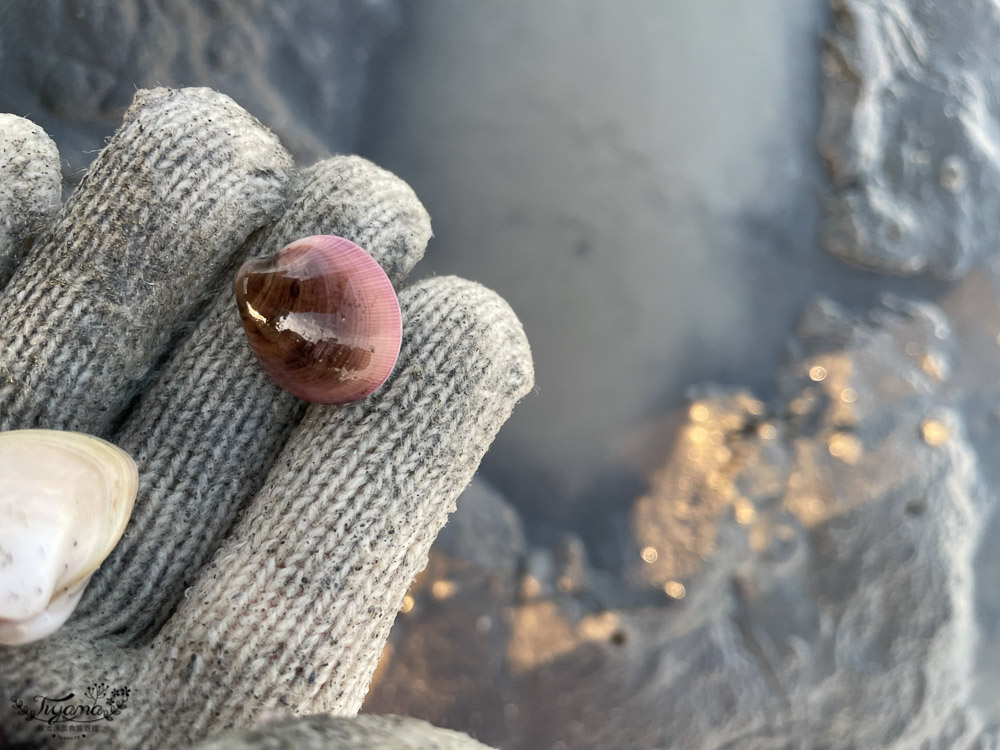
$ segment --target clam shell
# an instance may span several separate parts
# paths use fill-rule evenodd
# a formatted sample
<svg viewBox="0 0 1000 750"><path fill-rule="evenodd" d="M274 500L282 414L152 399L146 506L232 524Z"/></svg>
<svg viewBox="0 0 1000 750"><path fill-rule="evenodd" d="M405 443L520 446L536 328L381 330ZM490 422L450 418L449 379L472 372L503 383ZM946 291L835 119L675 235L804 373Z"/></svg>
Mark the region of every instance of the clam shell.
<svg viewBox="0 0 1000 750"><path fill-rule="evenodd" d="M86 434L50 430L21 430L0 433L0 644L10 645L29 642L49 635L69 618L89 580L120 539L131 514L138 486L137 466L128 454L110 443Z"/></svg>
<svg viewBox="0 0 1000 750"><path fill-rule="evenodd" d="M344 238L326 234L301 238L271 256L249 259L239 270L235 284L236 301L248 340L263 369L276 383L298 397L315 403L342 404L365 398L382 385L391 374L399 354L402 334L400 307L392 284L379 264L364 249Z"/></svg>

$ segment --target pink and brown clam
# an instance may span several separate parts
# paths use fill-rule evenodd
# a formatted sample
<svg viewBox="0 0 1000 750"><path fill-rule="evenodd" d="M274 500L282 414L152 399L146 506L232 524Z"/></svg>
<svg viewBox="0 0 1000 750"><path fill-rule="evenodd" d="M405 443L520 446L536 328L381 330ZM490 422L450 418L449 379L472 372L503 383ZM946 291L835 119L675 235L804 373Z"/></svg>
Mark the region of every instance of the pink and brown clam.
<svg viewBox="0 0 1000 750"><path fill-rule="evenodd" d="M381 267L367 252L349 240L331 235L319 235L298 239L271 256L250 259L239 269L235 284L238 309L251 347L264 370L276 383L298 397L314 403L341 404L364 398L381 386L393 370L400 349L402 330L400 307L393 286Z"/></svg>

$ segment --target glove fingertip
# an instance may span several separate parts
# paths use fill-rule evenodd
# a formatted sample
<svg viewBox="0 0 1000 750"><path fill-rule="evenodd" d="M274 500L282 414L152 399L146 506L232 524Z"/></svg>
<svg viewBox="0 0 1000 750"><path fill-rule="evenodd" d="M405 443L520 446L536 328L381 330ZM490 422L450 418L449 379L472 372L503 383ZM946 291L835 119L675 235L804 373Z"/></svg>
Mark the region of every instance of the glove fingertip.
<svg viewBox="0 0 1000 750"><path fill-rule="evenodd" d="M303 228L314 225L316 233L331 233L348 238L369 252L380 264L394 285L398 287L423 256L432 233L429 215L411 187L401 178L360 156L335 156L314 165L301 173L297 191L300 196L293 218Z"/></svg>
<svg viewBox="0 0 1000 750"><path fill-rule="evenodd" d="M31 238L41 230L59 208L61 195L61 179L59 155L56 145L40 126L24 118L9 114L0 114L0 287L4 286L24 256Z"/></svg>

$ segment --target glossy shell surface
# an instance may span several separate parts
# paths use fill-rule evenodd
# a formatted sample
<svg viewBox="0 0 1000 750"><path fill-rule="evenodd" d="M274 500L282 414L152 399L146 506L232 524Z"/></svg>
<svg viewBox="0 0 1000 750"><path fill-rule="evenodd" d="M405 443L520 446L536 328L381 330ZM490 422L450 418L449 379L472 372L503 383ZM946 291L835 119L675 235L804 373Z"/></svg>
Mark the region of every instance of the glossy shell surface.
<svg viewBox="0 0 1000 750"><path fill-rule="evenodd" d="M362 248L343 238L323 234L297 240L271 256L249 259L238 271L235 286L237 305L251 347L265 371L276 383L300 398L316 403L341 404L364 398L381 386L391 373L399 353L402 331L400 308L393 286L379 264Z"/></svg>

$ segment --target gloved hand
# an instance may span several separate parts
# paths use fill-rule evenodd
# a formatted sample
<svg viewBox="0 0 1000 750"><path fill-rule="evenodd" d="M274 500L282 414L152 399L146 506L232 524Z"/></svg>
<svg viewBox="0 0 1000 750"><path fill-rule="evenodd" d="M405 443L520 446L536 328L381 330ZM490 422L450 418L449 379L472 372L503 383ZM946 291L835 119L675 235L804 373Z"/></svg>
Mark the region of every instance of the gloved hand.
<svg viewBox="0 0 1000 750"><path fill-rule="evenodd" d="M356 716L404 593L497 431L534 382L529 348L517 317L500 297L477 284L451 277L431 278L400 291L404 338L395 373L373 396L343 407L309 406L277 388L260 369L246 341L232 296L232 277L239 257L270 253L301 236L335 233L370 251L397 288L424 252L431 230L426 212L406 183L358 157L336 157L299 172L274 136L228 98L205 89L139 91L125 121L64 206L58 207L59 171L55 147L39 129L20 118L0 118L0 275L0 326L0 430L36 427L76 430L107 437L135 457L141 482L133 516L121 541L92 580L72 619L50 638L25 646L0 647L1 731L9 741L27 740L66 747L174 748L226 732L252 729L274 713L333 715L268 724L241 738L211 740L202 747L481 747L467 738L413 720ZM101 704L120 707L110 720L81 725L87 736L68 744L40 720L28 720L11 700L37 709L36 695L84 703L96 683Z"/></svg>

